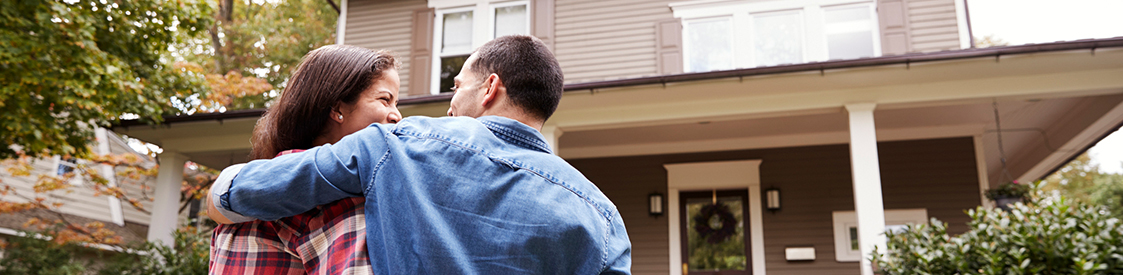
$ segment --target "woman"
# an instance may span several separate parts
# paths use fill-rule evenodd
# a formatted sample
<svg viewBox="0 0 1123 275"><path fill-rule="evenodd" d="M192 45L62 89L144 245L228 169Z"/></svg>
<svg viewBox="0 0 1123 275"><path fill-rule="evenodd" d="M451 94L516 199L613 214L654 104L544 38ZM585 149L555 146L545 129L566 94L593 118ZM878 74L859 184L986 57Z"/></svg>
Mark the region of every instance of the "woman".
<svg viewBox="0 0 1123 275"><path fill-rule="evenodd" d="M253 133L251 159L265 159L338 141L344 136L362 129L373 123L397 123L402 117L396 107L400 83L397 70L399 64L390 53L351 46L330 45L320 48L307 54L291 77L281 96L258 122ZM318 207L303 214L270 222L257 221L237 224L219 225L212 236L210 274L372 274L367 252L363 198L349 198Z"/></svg>

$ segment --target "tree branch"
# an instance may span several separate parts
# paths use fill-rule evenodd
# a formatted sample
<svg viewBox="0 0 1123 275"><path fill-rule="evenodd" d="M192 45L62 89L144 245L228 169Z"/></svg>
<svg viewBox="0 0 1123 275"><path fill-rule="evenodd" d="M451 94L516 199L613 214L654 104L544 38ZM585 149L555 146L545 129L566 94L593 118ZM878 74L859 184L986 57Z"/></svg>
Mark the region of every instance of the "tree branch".
<svg viewBox="0 0 1123 275"><path fill-rule="evenodd" d="M338 5L331 0L324 0L338 13L336 14L341 14L341 11Z"/></svg>

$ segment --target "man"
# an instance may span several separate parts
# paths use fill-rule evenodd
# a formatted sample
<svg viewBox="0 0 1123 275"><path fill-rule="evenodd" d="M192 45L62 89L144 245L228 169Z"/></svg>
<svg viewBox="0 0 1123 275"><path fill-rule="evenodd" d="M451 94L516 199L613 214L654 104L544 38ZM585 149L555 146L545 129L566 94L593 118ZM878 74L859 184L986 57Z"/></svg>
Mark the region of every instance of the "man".
<svg viewBox="0 0 1123 275"><path fill-rule="evenodd" d="M242 222L257 219L270 220L302 213L316 206L349 197L365 196L368 249L375 274L630 274L630 243L618 210L597 187L559 157L552 154L539 130L556 108L562 92L563 78L557 61L541 41L529 36L504 36L485 44L469 57L455 80L455 92L448 114L457 117L439 118L410 117L395 125L374 124L337 142L303 152L226 168L212 189L212 201L220 202L209 209L209 216L221 222Z"/></svg>

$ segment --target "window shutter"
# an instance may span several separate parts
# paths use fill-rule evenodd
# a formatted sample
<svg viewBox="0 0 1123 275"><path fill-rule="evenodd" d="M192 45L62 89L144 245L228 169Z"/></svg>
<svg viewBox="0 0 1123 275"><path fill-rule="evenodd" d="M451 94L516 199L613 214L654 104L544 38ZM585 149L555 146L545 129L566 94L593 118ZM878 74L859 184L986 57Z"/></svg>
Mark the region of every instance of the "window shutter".
<svg viewBox="0 0 1123 275"><path fill-rule="evenodd" d="M430 89L433 51L432 47L433 41L433 24L435 16L435 10L431 8L416 10L413 15L413 22L411 47L409 61L410 70L409 75L410 77L408 90L406 91L408 96L417 96L430 94Z"/></svg>
<svg viewBox="0 0 1123 275"><path fill-rule="evenodd" d="M656 22L656 45L658 73L662 75L678 74L683 72L682 33L682 25L680 19L674 19Z"/></svg>
<svg viewBox="0 0 1123 275"><path fill-rule="evenodd" d="M908 0L879 0L877 8L880 30L883 55L898 55L907 53L912 51L910 34L908 28L908 14L906 9Z"/></svg>
<svg viewBox="0 0 1123 275"><path fill-rule="evenodd" d="M531 17L532 26L531 27L531 33L535 36L543 41L551 51L554 51L554 34L555 24L554 20L555 16L555 0L535 0L530 4L533 11Z"/></svg>

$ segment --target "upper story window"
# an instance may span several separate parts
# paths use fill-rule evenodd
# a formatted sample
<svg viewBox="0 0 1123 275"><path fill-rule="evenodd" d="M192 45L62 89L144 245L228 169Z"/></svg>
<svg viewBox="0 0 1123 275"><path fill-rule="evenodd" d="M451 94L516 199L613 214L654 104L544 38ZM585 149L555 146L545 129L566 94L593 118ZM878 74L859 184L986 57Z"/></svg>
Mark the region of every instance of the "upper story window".
<svg viewBox="0 0 1123 275"><path fill-rule="evenodd" d="M769 66L841 59L850 59L878 56L881 51L876 18L875 2L868 0L788 0L761 2L733 1L695 1L671 4L675 17L682 19L683 55L685 72L700 72L741 68Z"/></svg>
<svg viewBox="0 0 1123 275"><path fill-rule="evenodd" d="M528 1L447 0L443 1L436 0L429 3L436 9L434 33L434 49L432 87L432 94L452 91L453 79L460 71L468 56L479 46L497 37L514 34L530 34L530 26L529 5Z"/></svg>
<svg viewBox="0 0 1123 275"><path fill-rule="evenodd" d="M56 176L63 176L74 171L76 167L76 164L74 159L70 157L58 157L58 163L56 171Z"/></svg>

